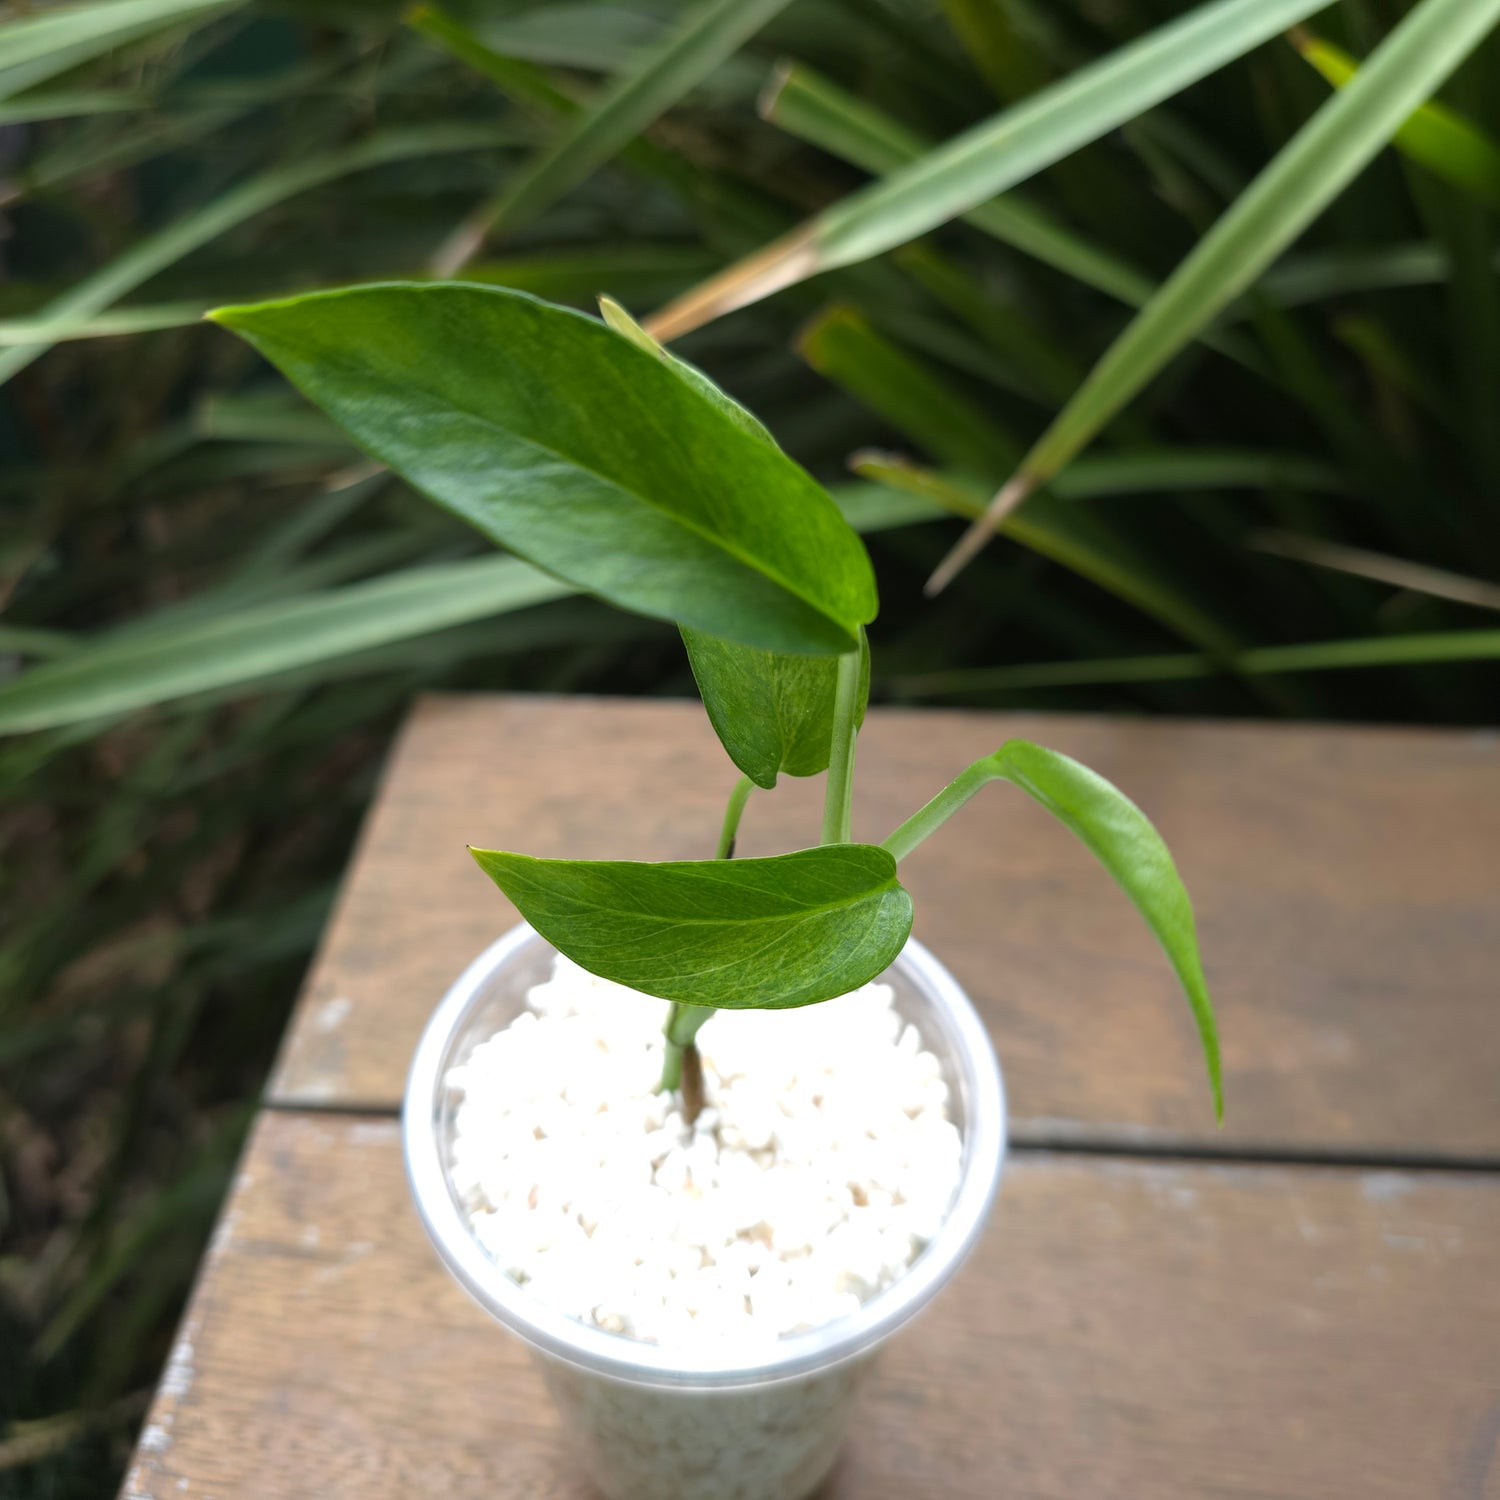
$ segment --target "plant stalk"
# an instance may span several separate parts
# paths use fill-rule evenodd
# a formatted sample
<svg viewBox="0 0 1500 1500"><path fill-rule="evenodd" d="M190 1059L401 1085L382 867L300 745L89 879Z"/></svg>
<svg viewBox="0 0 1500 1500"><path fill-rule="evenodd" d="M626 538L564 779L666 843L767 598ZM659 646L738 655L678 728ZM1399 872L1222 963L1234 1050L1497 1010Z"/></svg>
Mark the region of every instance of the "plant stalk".
<svg viewBox="0 0 1500 1500"><path fill-rule="evenodd" d="M1001 776L994 756L987 756L971 764L935 796L882 841L881 845L899 862L953 815L985 785Z"/></svg>
<svg viewBox="0 0 1500 1500"><path fill-rule="evenodd" d="M862 663L868 652L868 644L861 628L859 649L839 657L836 688L831 751L826 783L821 838L822 845L851 842L853 771Z"/></svg>
<svg viewBox="0 0 1500 1500"><path fill-rule="evenodd" d="M703 1107L702 1068L695 1044L696 1034L715 1012L713 1007L689 1005L672 1002L663 1029L666 1045L658 1092L682 1091L684 1118L691 1125ZM748 776L740 776L729 796L714 857L724 859L733 858L739 824L754 784Z"/></svg>

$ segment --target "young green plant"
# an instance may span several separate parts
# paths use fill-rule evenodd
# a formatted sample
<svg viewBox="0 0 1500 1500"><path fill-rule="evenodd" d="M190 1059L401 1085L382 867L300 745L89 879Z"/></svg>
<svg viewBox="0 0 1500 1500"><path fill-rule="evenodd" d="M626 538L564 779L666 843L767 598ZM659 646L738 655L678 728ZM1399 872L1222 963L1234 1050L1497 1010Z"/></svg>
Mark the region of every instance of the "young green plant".
<svg viewBox="0 0 1500 1500"><path fill-rule="evenodd" d="M1083 841L1130 897L1166 952L1187 995L1203 1047L1216 1113L1223 1109L1218 1041L1189 900L1166 846L1142 812L1103 778L1059 753L1015 740L971 766L878 845L851 839L854 750L869 688L867 625L877 612L873 570L863 544L819 485L779 449L765 427L693 367L660 349L615 303L604 301L605 322L507 290L443 283L373 285L218 311L212 317L250 342L373 457L528 564L625 609L676 622L713 727L739 772L714 860L657 862L568 860L476 848L473 858L541 935L590 972L670 1002L663 1084L697 1098L695 1034L717 1008L780 1009L822 1002L872 981L897 958L912 928L913 901L896 876L898 863L991 779L1011 781ZM750 788L827 772L821 839L815 846L772 857L730 859Z"/></svg>

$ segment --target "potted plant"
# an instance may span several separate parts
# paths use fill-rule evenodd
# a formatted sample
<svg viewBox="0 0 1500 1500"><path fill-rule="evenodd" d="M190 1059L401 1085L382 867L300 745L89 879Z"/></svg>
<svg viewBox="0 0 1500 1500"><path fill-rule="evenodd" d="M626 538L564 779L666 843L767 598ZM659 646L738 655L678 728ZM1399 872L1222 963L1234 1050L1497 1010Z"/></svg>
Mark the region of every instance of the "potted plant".
<svg viewBox="0 0 1500 1500"><path fill-rule="evenodd" d="M438 1008L415 1058L405 1112L408 1165L419 1209L447 1265L482 1303L534 1346L593 1477L610 1497L802 1497L833 1464L857 1377L876 1347L950 1277L981 1229L999 1177L1005 1138L1001 1075L982 1025L953 979L916 941L898 862L992 779L1020 787L1087 845L1140 909L1178 974L1202 1036L1216 1110L1220 1102L1219 1052L1188 899L1165 846L1143 813L1103 779L1060 753L1014 740L969 767L877 845L850 840L854 749L870 680L865 628L877 611L870 559L831 499L744 410L604 300L605 322L516 293L457 283L360 287L218 312L377 459L526 561L614 604L678 624L713 727L738 770L714 860L658 863L551 859L480 849L473 856L527 920L469 967ZM827 772L820 841L775 858L733 859L735 834L752 788Z"/></svg>

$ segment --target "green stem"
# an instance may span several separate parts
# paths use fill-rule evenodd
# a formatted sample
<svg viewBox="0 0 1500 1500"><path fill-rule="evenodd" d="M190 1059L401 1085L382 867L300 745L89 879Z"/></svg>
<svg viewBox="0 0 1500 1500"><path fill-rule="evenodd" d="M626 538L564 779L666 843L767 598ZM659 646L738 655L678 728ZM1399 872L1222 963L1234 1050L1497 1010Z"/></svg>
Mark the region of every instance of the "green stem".
<svg viewBox="0 0 1500 1500"><path fill-rule="evenodd" d="M677 1091L682 1086L684 1053L693 1046L697 1033L715 1012L714 1008L672 1002L663 1029L666 1045L658 1092ZM755 783L747 776L741 776L732 790L727 803L714 858L725 859L733 857L739 824Z"/></svg>
<svg viewBox="0 0 1500 1500"><path fill-rule="evenodd" d="M899 862L957 811L985 785L1002 777L994 755L977 760L962 772L939 793L897 828L881 845Z"/></svg>
<svg viewBox="0 0 1500 1500"><path fill-rule="evenodd" d="M838 664L830 761L827 776L821 838L822 845L851 842L853 769L862 666L869 649L862 629L859 650L840 656Z"/></svg>
<svg viewBox="0 0 1500 1500"><path fill-rule="evenodd" d="M756 785L748 776L742 776L736 784L729 797L724 816L719 840L714 857L720 859L733 858L738 827L750 794Z"/></svg>

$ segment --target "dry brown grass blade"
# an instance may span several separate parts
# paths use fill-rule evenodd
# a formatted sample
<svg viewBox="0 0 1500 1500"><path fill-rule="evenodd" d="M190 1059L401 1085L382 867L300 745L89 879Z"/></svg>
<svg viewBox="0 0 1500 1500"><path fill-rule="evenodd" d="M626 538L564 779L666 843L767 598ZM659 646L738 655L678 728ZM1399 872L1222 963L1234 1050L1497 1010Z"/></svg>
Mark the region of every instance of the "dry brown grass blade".
<svg viewBox="0 0 1500 1500"><path fill-rule="evenodd" d="M1036 488L1036 479L1023 471L1012 477L997 493L981 516L974 520L924 585L924 592L929 598L938 595L976 557L1003 522Z"/></svg>
<svg viewBox="0 0 1500 1500"><path fill-rule="evenodd" d="M663 344L692 331L728 313L760 300L815 274L820 269L816 239L811 227L805 224L704 281L644 320L643 325L651 336Z"/></svg>
<svg viewBox="0 0 1500 1500"><path fill-rule="evenodd" d="M1250 534L1245 544L1255 550L1392 585L1398 588L1477 607L1500 611L1500 585L1393 557L1290 532L1267 530Z"/></svg>

